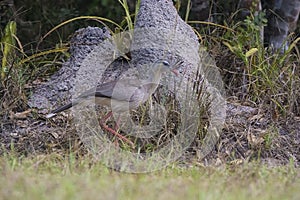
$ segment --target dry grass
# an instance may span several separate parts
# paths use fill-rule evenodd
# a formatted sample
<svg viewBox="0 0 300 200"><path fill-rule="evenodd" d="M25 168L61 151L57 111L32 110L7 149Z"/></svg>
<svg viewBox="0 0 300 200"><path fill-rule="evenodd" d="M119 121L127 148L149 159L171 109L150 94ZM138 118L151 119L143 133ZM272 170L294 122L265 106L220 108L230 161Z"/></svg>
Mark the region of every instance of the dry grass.
<svg viewBox="0 0 300 200"><path fill-rule="evenodd" d="M10 155L0 158L0 196L4 199L105 199L222 199L299 199L299 194L298 189L300 186L300 170L290 166L275 168L271 168L253 163L243 166L238 166L232 165L225 168L199 167L179 168L176 164L162 171L145 174L125 174L109 170L100 163L95 162L85 156L85 158L74 159L73 154L63 156L60 154L49 154L24 158L16 157Z"/></svg>

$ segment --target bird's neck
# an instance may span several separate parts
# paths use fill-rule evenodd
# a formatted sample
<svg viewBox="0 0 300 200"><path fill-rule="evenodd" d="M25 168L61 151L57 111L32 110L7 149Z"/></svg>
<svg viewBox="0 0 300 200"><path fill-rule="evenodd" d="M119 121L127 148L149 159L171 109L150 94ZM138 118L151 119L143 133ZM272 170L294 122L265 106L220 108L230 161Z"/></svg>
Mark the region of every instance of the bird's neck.
<svg viewBox="0 0 300 200"><path fill-rule="evenodd" d="M155 71L157 72L153 71L152 70L150 77L149 76L149 81L151 81L153 83L159 84L162 74L160 71Z"/></svg>
<svg viewBox="0 0 300 200"><path fill-rule="evenodd" d="M152 71L147 81L151 84L151 87L149 89L149 94L153 94L157 88L160 82L162 74L159 70L159 72Z"/></svg>

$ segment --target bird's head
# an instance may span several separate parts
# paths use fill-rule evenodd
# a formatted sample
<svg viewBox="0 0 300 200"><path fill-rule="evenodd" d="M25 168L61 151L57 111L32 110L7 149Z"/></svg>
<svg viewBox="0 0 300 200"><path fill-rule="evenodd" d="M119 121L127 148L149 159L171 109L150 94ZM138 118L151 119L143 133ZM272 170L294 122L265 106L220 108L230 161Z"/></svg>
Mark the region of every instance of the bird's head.
<svg viewBox="0 0 300 200"><path fill-rule="evenodd" d="M168 61L164 60L159 60L156 62L155 63L154 67L158 68L153 70L158 71L162 72L160 73L169 72L173 72L177 77L179 73L178 72L176 68L175 68L171 65L170 64Z"/></svg>

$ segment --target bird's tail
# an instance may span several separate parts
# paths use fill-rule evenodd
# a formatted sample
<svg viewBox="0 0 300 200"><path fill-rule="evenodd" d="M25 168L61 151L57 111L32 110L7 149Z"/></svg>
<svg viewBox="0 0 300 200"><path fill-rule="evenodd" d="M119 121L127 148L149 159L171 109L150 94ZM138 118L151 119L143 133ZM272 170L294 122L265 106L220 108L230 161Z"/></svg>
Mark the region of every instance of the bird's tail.
<svg viewBox="0 0 300 200"><path fill-rule="evenodd" d="M50 113L47 115L46 114L46 118L51 118L55 116L56 116L56 114L63 111L68 109L72 107L73 105L74 104L70 103L68 104L67 104L58 108L54 110Z"/></svg>

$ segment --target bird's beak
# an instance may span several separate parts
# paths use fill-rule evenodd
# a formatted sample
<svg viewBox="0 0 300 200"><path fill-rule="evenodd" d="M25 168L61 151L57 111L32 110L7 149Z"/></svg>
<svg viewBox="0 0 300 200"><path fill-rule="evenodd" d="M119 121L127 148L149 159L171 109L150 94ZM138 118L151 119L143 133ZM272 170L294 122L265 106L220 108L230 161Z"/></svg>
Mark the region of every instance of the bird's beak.
<svg viewBox="0 0 300 200"><path fill-rule="evenodd" d="M179 61L175 63L172 70L171 71L177 76L179 76L179 72L178 69L180 68L183 63L183 61Z"/></svg>
<svg viewBox="0 0 300 200"><path fill-rule="evenodd" d="M177 76L179 76L179 71L176 69L172 69L171 71Z"/></svg>

